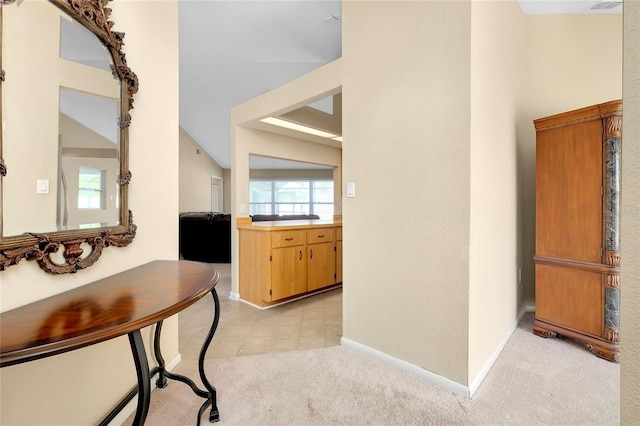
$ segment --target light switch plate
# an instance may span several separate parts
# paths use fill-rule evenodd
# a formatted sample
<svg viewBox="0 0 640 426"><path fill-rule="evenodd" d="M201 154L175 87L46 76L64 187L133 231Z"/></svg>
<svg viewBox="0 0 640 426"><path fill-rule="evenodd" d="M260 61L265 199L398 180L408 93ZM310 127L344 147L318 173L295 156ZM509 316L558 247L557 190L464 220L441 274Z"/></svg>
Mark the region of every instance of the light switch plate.
<svg viewBox="0 0 640 426"><path fill-rule="evenodd" d="M49 180L47 179L38 179L37 182L37 194L49 194Z"/></svg>
<svg viewBox="0 0 640 426"><path fill-rule="evenodd" d="M346 187L346 197L351 198L355 197L355 182L347 182Z"/></svg>

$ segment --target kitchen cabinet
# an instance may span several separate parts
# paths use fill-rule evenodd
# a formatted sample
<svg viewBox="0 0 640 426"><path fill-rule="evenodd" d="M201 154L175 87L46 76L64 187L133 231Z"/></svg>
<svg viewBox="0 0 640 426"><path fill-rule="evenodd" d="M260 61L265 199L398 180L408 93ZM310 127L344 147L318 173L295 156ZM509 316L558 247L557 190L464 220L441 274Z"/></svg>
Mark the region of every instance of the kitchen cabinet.
<svg viewBox="0 0 640 426"><path fill-rule="evenodd" d="M308 263L307 290L311 291L319 289L336 283L336 250L335 229L331 228L307 230L307 259Z"/></svg>
<svg viewBox="0 0 640 426"><path fill-rule="evenodd" d="M271 267L271 286L269 294L268 301L278 300L306 292L307 290L307 268L306 249L304 243L305 240L303 231L295 231L293 232L277 232L272 234Z"/></svg>
<svg viewBox="0 0 640 426"><path fill-rule="evenodd" d="M338 251L336 237L339 232L341 239L341 223L337 221L303 220L301 221L245 222L238 221L239 237L239 287L240 299L262 308L285 301L312 294L341 284L341 255Z"/></svg>

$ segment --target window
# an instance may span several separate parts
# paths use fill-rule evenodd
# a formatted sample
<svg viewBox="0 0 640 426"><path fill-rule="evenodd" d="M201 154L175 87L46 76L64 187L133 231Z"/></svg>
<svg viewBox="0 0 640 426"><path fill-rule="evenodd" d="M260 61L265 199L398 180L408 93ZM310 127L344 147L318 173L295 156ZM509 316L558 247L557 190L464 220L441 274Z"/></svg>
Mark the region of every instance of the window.
<svg viewBox="0 0 640 426"><path fill-rule="evenodd" d="M283 180L251 179L249 201L251 215L264 214L290 215L297 214L316 214L322 219L332 219L334 210L333 197L333 180Z"/></svg>
<svg viewBox="0 0 640 426"><path fill-rule="evenodd" d="M103 209L105 204L104 200L105 196L104 185L104 170L100 170L82 167L79 168L78 193L78 209Z"/></svg>

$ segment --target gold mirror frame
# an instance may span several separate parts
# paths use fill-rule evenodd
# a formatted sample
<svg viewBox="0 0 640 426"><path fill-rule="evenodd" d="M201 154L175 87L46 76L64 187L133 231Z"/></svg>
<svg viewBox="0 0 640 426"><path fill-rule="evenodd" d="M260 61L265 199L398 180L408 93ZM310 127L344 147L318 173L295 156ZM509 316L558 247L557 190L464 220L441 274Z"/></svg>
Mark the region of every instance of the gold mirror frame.
<svg viewBox="0 0 640 426"><path fill-rule="evenodd" d="M136 233L136 226L133 222L131 212L128 208L128 187L131 177L128 158L128 130L131 120L130 111L133 107L133 95L138 91L138 80L136 75L127 65L125 55L122 50L124 33L112 31L114 23L108 20L112 9L106 7L108 0L48 0L54 5L64 11L77 22L97 36L111 55L113 76L120 81L120 116L119 123L120 165L118 183L120 190L120 198L119 225L92 229L81 229L44 233L36 233L26 232L17 236L3 237L0 220L0 271L17 264L23 259L36 260L41 268L47 272L54 274L73 273L93 265L101 255L103 248L111 246L124 247L131 243ZM5 80L5 72L1 62L2 42L2 8L16 0L0 0L0 101L2 97L2 85ZM0 132L0 176L5 177L15 165L6 165L2 156L2 132ZM51 257L61 249L64 263L56 262ZM91 248L88 255L83 255L87 246ZM2 214L2 203L0 202L0 218ZM0 123L2 120L2 111L0 106ZM2 193L0 184L0 201Z"/></svg>

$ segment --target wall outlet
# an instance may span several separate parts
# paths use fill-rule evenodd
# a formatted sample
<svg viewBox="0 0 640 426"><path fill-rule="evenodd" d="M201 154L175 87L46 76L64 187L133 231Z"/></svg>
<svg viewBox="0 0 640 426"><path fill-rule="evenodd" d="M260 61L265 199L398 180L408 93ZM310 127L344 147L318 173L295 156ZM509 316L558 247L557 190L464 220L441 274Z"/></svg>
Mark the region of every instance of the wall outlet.
<svg viewBox="0 0 640 426"><path fill-rule="evenodd" d="M240 203L240 213L242 214L246 214L247 210L247 208L246 204L242 203L241 205Z"/></svg>

